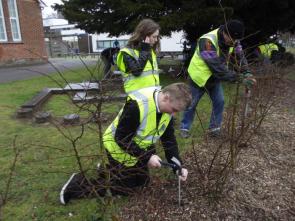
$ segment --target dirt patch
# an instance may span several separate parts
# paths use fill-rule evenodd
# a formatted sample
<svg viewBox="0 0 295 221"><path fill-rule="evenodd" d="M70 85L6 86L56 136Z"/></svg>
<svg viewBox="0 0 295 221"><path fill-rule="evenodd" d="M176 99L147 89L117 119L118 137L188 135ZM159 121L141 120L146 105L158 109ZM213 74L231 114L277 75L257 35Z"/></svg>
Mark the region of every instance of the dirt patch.
<svg viewBox="0 0 295 221"><path fill-rule="evenodd" d="M140 195L130 198L129 202L121 211L120 215L121 220L225 220L295 220L295 141L294 137L295 131L295 101L294 97L295 87L295 81L285 81L281 101L274 106L257 134L251 140L250 145L246 145L243 149L235 171L230 177L218 194L211 194L204 190L204 182L206 182L195 164L194 153L189 152L183 157L189 170L189 177L186 183L182 183L182 191L183 205L179 207L177 201L177 182L172 175L170 179L164 180L154 176L151 185L143 191ZM206 152L215 147L217 141L210 141L205 151L198 149L198 143L196 146L199 156L205 156Z"/></svg>

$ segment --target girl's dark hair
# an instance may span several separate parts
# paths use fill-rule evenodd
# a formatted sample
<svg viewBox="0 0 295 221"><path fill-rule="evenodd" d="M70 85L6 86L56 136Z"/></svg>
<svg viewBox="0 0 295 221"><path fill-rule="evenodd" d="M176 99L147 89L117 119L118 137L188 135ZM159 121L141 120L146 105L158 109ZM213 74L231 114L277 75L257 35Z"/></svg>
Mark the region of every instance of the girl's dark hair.
<svg viewBox="0 0 295 221"><path fill-rule="evenodd" d="M141 42L145 40L146 36L150 36L151 35L158 30L160 30L160 25L151 19L144 19L140 21L140 22L136 27L133 34L129 40L128 41L127 46L131 48L138 48ZM160 47L160 43L159 38L158 40L154 46L153 45L153 50L158 51Z"/></svg>

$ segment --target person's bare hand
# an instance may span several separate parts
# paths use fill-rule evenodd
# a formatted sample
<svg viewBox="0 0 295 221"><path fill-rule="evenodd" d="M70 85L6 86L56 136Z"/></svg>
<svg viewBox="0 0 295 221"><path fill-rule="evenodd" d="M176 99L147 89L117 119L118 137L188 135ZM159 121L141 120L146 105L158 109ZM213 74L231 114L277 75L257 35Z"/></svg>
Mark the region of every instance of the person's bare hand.
<svg viewBox="0 0 295 221"><path fill-rule="evenodd" d="M181 181L186 181L188 174L188 170L184 168L182 168L181 173L182 174L178 176L180 177Z"/></svg>
<svg viewBox="0 0 295 221"><path fill-rule="evenodd" d="M147 35L144 41L146 43L150 44L151 42L149 35L148 37Z"/></svg>
<svg viewBox="0 0 295 221"><path fill-rule="evenodd" d="M148 167L153 168L157 168L161 167L161 162L160 164L161 158L157 155L152 155L149 160L148 163Z"/></svg>

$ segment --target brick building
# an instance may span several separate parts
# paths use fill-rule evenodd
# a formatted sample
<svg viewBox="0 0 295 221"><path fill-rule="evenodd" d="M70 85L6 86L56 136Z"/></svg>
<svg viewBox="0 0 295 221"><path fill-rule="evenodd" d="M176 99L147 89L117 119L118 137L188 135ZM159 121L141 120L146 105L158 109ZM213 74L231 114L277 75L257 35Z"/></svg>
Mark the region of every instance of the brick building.
<svg viewBox="0 0 295 221"><path fill-rule="evenodd" d="M37 0L0 0L0 66L13 64L36 63L47 61L47 56L45 48L42 18L40 2Z"/></svg>

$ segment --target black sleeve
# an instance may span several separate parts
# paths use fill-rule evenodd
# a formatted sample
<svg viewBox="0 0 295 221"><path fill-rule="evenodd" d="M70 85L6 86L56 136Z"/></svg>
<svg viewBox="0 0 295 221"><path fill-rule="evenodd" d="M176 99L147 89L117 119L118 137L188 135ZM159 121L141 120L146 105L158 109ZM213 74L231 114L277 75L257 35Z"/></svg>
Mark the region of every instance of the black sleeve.
<svg viewBox="0 0 295 221"><path fill-rule="evenodd" d="M101 53L101 56L107 59L108 61L110 59L112 52L112 48L108 48L104 49Z"/></svg>
<svg viewBox="0 0 295 221"><path fill-rule="evenodd" d="M148 151L146 151L140 148L133 140L140 123L140 114L138 106L136 101L132 100L126 102L119 120L117 129L115 135L115 140L118 145L125 151L129 154L138 158L144 162L145 163L147 163L151 156L155 153L155 149L154 146L151 146Z"/></svg>
<svg viewBox="0 0 295 221"><path fill-rule="evenodd" d="M172 156L176 158L182 163L179 153L177 141L174 132L174 120L172 119L160 139L164 149L165 155L166 158L169 163L173 163L171 160Z"/></svg>
<svg viewBox="0 0 295 221"><path fill-rule="evenodd" d="M109 59L109 60L112 65L116 64L114 62L114 56L116 52L116 49L114 48L112 48Z"/></svg>
<svg viewBox="0 0 295 221"><path fill-rule="evenodd" d="M152 60L151 52L151 48L149 44L145 43L141 43L139 51L139 56L138 60L137 60L128 54L124 52L123 53L123 61L126 67L126 71L129 72L135 76L140 76L148 60Z"/></svg>

